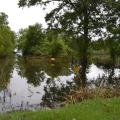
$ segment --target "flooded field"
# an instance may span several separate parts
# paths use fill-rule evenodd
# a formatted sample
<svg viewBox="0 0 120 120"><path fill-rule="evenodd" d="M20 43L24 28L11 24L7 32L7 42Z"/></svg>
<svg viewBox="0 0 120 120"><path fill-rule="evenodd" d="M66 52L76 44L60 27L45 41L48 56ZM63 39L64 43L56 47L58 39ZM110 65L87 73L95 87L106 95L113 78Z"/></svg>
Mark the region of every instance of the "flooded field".
<svg viewBox="0 0 120 120"><path fill-rule="evenodd" d="M18 110L34 110L38 108L45 108L45 109L57 107L61 104L62 100L61 97L62 97L69 93L70 90L81 86L81 78L80 80L81 75L79 71L81 70L81 66L77 64L72 63L71 60L64 58L60 58L52 59L48 58L30 57L25 58L19 57L15 57L17 58L12 58L0 59L0 113L13 111ZM119 66L114 66L106 64L96 64L92 62L88 65L86 72L86 84L89 88L93 89L97 87L103 87L107 86L118 87L120 86L120 70Z"/></svg>

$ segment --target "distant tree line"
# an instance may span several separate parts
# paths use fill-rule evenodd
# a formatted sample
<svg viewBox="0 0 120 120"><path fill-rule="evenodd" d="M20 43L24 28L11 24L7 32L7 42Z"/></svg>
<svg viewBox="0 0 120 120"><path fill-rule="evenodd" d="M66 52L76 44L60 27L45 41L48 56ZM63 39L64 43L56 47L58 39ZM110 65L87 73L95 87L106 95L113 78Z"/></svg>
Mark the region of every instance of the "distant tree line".
<svg viewBox="0 0 120 120"><path fill-rule="evenodd" d="M70 48L67 43L65 39L64 40L64 35L61 34L63 33L58 33L58 29L43 29L41 24L36 23L35 25L32 25L25 29L21 29L18 34L17 44L18 48L19 51L22 52L23 55L45 55L53 57L61 56L65 56L69 54L70 50Z"/></svg>

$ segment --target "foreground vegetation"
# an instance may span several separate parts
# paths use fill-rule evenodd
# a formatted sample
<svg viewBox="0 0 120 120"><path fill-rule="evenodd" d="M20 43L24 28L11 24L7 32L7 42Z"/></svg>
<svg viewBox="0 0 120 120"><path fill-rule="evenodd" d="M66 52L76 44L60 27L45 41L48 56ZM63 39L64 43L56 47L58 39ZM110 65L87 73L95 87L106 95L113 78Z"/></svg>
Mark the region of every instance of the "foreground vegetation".
<svg viewBox="0 0 120 120"><path fill-rule="evenodd" d="M19 112L11 113L3 115L0 116L0 120L33 120L119 120L120 118L120 98L113 98L111 99L105 99L107 100L100 99L90 100L79 103L65 107L66 108L61 108L53 110L41 110L34 112Z"/></svg>

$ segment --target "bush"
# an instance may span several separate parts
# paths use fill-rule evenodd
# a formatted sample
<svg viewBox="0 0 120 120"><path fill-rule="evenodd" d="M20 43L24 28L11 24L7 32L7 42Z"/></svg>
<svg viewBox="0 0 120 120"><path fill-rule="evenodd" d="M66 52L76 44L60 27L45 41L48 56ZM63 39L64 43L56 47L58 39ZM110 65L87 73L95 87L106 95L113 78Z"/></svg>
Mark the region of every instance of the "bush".
<svg viewBox="0 0 120 120"><path fill-rule="evenodd" d="M50 42L49 41L48 48L48 55L52 56L50 57L64 56L68 55L69 49L69 48L62 39L56 39L58 40L54 40Z"/></svg>

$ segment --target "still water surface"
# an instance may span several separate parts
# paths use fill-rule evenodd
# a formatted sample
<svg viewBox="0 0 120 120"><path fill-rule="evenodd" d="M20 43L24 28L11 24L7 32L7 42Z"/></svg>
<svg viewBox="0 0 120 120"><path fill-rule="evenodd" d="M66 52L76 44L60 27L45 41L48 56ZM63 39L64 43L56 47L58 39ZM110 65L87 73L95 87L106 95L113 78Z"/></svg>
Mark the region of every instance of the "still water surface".
<svg viewBox="0 0 120 120"><path fill-rule="evenodd" d="M0 113L12 111L17 110L34 110L38 108L51 108L59 106L61 102L60 96L64 96L65 94L69 93L70 89L74 89L77 85L77 79L74 78L79 74L75 72L73 68L73 67L77 65L71 64L71 61L64 58L59 58L55 60L57 61L52 61L48 58L36 58L32 57L26 58L21 58L17 57L19 58L12 58L0 59ZM95 87L111 85L114 86L120 86L120 71L119 67L114 67L116 68L106 66L101 64L97 65L93 63L91 63L88 67L86 72L87 80L87 85L92 88L94 89Z"/></svg>

